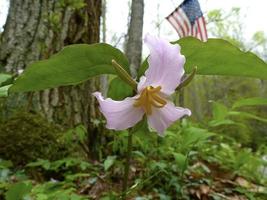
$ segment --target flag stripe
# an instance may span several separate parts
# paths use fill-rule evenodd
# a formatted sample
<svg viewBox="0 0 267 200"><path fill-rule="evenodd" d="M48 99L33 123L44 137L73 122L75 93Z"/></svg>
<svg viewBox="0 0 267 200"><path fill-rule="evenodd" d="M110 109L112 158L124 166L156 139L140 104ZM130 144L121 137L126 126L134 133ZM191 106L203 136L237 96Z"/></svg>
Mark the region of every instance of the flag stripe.
<svg viewBox="0 0 267 200"><path fill-rule="evenodd" d="M203 29L204 31L204 37L207 38L208 38L208 36L206 26L206 22L204 17L201 17Z"/></svg>
<svg viewBox="0 0 267 200"><path fill-rule="evenodd" d="M199 39L198 35L199 36L198 30L197 23L195 23L194 26L195 35L193 35Z"/></svg>
<svg viewBox="0 0 267 200"><path fill-rule="evenodd" d="M176 11L175 13L174 11L173 16L180 28L183 34L182 33L182 37L186 36L185 26L184 28L183 24L182 21L183 21L181 17L180 19L180 15L178 15Z"/></svg>
<svg viewBox="0 0 267 200"><path fill-rule="evenodd" d="M177 32L178 33L180 37L182 37L182 33L180 32L180 28L175 19L173 16L170 16L167 18L168 20Z"/></svg>
<svg viewBox="0 0 267 200"><path fill-rule="evenodd" d="M192 36L197 38L203 41L207 41L208 37L205 20L200 8L200 6L197 0L186 0L178 7L167 17L166 18L174 28L176 30L180 37Z"/></svg>
<svg viewBox="0 0 267 200"><path fill-rule="evenodd" d="M188 27L191 27L191 24L188 18L184 12L183 9L180 8L176 10L178 11L178 12L186 22Z"/></svg>
<svg viewBox="0 0 267 200"><path fill-rule="evenodd" d="M201 34L203 35L203 40L207 40L207 32L205 24L205 20L204 17L200 17L202 18L199 18L199 22L201 30Z"/></svg>
<svg viewBox="0 0 267 200"><path fill-rule="evenodd" d="M201 29L202 31L200 23L200 19L197 19L196 22L198 31L197 31L199 35L200 40L204 41L203 40L203 36L202 33Z"/></svg>
<svg viewBox="0 0 267 200"><path fill-rule="evenodd" d="M182 20L186 30L186 35L190 34L190 29L191 25L188 19L185 14L181 8L180 8L178 9L177 10L177 15L181 16Z"/></svg>

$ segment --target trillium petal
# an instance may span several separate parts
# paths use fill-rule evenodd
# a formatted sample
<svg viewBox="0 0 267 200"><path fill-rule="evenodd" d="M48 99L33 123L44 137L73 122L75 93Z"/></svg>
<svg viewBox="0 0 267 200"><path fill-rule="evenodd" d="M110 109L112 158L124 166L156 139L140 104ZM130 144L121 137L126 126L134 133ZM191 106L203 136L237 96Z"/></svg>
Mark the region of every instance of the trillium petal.
<svg viewBox="0 0 267 200"><path fill-rule="evenodd" d="M182 117L186 115L190 116L191 115L191 111L188 109L180 107L175 107L175 106L172 102L168 101L166 105L162 108L154 108L152 112L152 114L147 116L150 127L154 129L161 135L163 135L164 131L173 123Z"/></svg>
<svg viewBox="0 0 267 200"><path fill-rule="evenodd" d="M133 106L135 99L135 97L127 98L122 101L115 101L109 98L105 99L103 97L100 92L96 92L92 94L97 98L97 99L99 103L101 112L105 117L107 121L107 123L106 127L109 129L119 130L123 130L132 127L141 120L144 114L144 111L139 107L135 107Z"/></svg>
<svg viewBox="0 0 267 200"><path fill-rule="evenodd" d="M163 39L151 36L152 35L146 35L144 42L148 45L150 51L150 55L148 58L149 67L145 73L146 81L145 86L150 85L157 87L157 86L161 86L164 93L169 95L173 93L178 85L179 85L182 77L184 73L184 68L183 68L185 61L185 57L180 54L180 47L178 44L174 45L171 44L167 41Z"/></svg>
<svg viewBox="0 0 267 200"><path fill-rule="evenodd" d="M147 85L148 87L147 83L146 78L145 76L141 76L137 86L137 91L140 93Z"/></svg>

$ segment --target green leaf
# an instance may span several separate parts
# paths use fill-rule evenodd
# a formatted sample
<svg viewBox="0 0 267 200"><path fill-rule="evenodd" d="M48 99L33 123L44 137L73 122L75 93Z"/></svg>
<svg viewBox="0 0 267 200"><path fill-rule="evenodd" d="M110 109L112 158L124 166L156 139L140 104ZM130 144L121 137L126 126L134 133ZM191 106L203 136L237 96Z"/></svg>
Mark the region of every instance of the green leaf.
<svg viewBox="0 0 267 200"><path fill-rule="evenodd" d="M12 162L8 160L4 160L0 159L0 169L4 169L9 168L13 166L13 163Z"/></svg>
<svg viewBox="0 0 267 200"><path fill-rule="evenodd" d="M77 140L80 142L84 142L86 138L87 134L87 132L86 128L82 125L78 125L78 126L74 128L74 132Z"/></svg>
<svg viewBox="0 0 267 200"><path fill-rule="evenodd" d="M228 42L222 39L210 39L206 42L202 42L195 38L191 37L187 37L181 39L177 41L181 46L181 52L186 58L185 69L186 73L190 73L196 65L198 67L197 74L206 75L218 75L237 76L258 78L267 80L267 64L262 60L254 54L250 52L244 52L240 50L236 47Z"/></svg>
<svg viewBox="0 0 267 200"><path fill-rule="evenodd" d="M108 93L108 97L109 97L115 100L123 100L125 98L133 95L133 88L127 84L118 77L117 77L113 79L112 80L109 85Z"/></svg>
<svg viewBox="0 0 267 200"><path fill-rule="evenodd" d="M181 170L182 171L184 171L187 167L187 157L184 155L180 153L172 152L174 153L172 153L176 161L178 166Z"/></svg>
<svg viewBox="0 0 267 200"><path fill-rule="evenodd" d="M13 77L9 74L0 74L0 86L4 86L5 84L4 83Z"/></svg>
<svg viewBox="0 0 267 200"><path fill-rule="evenodd" d="M258 106L265 105L266 107L267 103L267 99L265 98L257 97L252 98L242 99L234 103L234 105L232 107L233 109L245 106Z"/></svg>
<svg viewBox="0 0 267 200"><path fill-rule="evenodd" d="M24 196L28 194L31 190L32 189L32 185L31 184L27 184L22 182L18 182L20 183L17 183L11 186L7 192L6 191L5 197L6 195L6 200L16 200L23 199Z"/></svg>
<svg viewBox="0 0 267 200"><path fill-rule="evenodd" d="M108 156L106 160L104 162L104 170L106 171L115 163L116 157L117 156Z"/></svg>
<svg viewBox="0 0 267 200"><path fill-rule="evenodd" d="M132 129L131 131L136 134L141 133L147 134L149 131L148 122L147 124L147 119L146 117L142 117L144 118L136 124ZM146 136L142 135L142 139L144 139L144 137Z"/></svg>
<svg viewBox="0 0 267 200"><path fill-rule="evenodd" d="M187 86L193 79L196 73L197 69L197 67L195 67L191 73L191 74L188 75L180 84L176 89L176 91L182 89L182 88Z"/></svg>
<svg viewBox="0 0 267 200"><path fill-rule="evenodd" d="M264 118L257 116L256 115L245 112L230 111L228 114L231 116L239 116L244 118L257 120L262 122L267 123L267 118Z"/></svg>
<svg viewBox="0 0 267 200"><path fill-rule="evenodd" d="M225 119L225 118L228 114L228 108L222 104L217 102L212 102L213 104L212 103L213 107L213 119L216 120L221 120Z"/></svg>
<svg viewBox="0 0 267 200"><path fill-rule="evenodd" d="M143 62L139 68L138 71L138 78L140 78L143 74L144 76L144 74L148 67L148 59L147 61L148 56Z"/></svg>
<svg viewBox="0 0 267 200"><path fill-rule="evenodd" d="M0 74L0 87L1 87L12 84L13 83L13 79L12 75L8 74Z"/></svg>
<svg viewBox="0 0 267 200"><path fill-rule="evenodd" d="M183 149L187 149L189 147L194 146L198 144L206 141L209 137L214 136L214 133L210 132L206 129L204 129L196 127L189 127L185 129L183 134L182 137L182 142L183 140L182 147Z"/></svg>
<svg viewBox="0 0 267 200"><path fill-rule="evenodd" d="M10 88L9 92L20 92L35 91L62 86L71 85L75 85L87 80L95 76L102 74L116 74L111 62L112 59L116 60L128 73L129 71L129 67L128 60L121 51L107 44L101 43L103 44L91 44L93 45L81 44L71 45L64 48L61 51L50 58L49 59L36 62L28 66L21 76L20 76L15 80L14 85Z"/></svg>
<svg viewBox="0 0 267 200"><path fill-rule="evenodd" d="M5 85L7 86L0 87L0 97L7 97L8 95L8 89L13 85Z"/></svg>
<svg viewBox="0 0 267 200"><path fill-rule="evenodd" d="M49 160L41 159L38 158L37 161L28 163L26 166L29 167L41 167L45 169L45 170L49 170L51 167L51 162Z"/></svg>
<svg viewBox="0 0 267 200"><path fill-rule="evenodd" d="M209 121L208 125L211 127L226 126L232 125L239 126L243 128L246 128L246 125L242 123L236 122L232 120L228 119L223 119L221 120L213 120Z"/></svg>

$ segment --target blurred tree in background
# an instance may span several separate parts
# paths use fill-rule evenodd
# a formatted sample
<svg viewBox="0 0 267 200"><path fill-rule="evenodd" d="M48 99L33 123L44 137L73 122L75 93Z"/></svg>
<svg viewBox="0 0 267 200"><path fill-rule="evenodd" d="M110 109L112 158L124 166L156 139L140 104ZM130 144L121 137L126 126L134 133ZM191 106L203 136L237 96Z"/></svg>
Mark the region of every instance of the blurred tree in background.
<svg viewBox="0 0 267 200"><path fill-rule="evenodd" d="M186 97L185 104L193 110L193 118L198 121L206 122L212 115L212 101L217 101L229 107L231 107L235 101L245 98L260 96L261 97L267 97L267 82L262 80L248 78L213 76L197 76L190 86L186 90ZM255 53L261 58L266 60L267 56L267 37L265 33L261 31L255 32L250 41L246 41L244 34L244 23L243 23L239 8L233 8L228 12L221 10L213 10L208 13L208 32L212 37L225 39L244 51L251 51ZM247 143L257 147L257 143L262 144L266 141L267 135L265 131L267 126L263 124L259 126L257 121L253 120L246 123L250 124L249 129L241 129L240 127L231 131L223 130L229 136L233 136L234 131L240 143ZM267 109L260 107L256 112L254 108L254 112L263 116L267 116ZM266 138L263 141L262 138Z"/></svg>
<svg viewBox="0 0 267 200"><path fill-rule="evenodd" d="M101 4L101 0L41 0L33 1L29 0L23 1L11 0L7 20L1 37L0 46L0 66L4 67L0 71L16 74L34 61L48 58L55 53L62 49L64 46L77 43L94 43L99 42L100 28ZM72 127L81 123L87 128L91 142L90 146L92 151L96 148L93 144L98 138L97 127L94 120L99 117L99 113L95 108L95 101L91 94L93 91L100 90L99 79L96 78L76 86L63 87L32 93L28 93L26 97L21 95L15 97L13 96L7 99L5 114L9 115L11 111L19 108L22 109L33 110L42 114L46 119L67 127Z"/></svg>

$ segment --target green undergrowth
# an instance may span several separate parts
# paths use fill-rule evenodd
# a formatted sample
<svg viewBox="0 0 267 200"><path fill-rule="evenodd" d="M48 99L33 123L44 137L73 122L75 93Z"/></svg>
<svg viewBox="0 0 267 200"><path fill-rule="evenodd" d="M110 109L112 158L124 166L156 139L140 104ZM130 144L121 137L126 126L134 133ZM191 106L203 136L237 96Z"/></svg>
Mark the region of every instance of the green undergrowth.
<svg viewBox="0 0 267 200"><path fill-rule="evenodd" d="M266 125L266 118L256 109L265 108L266 100L259 98L250 98L235 102L231 107L218 102L212 102L212 116L203 122L199 123L186 119L176 123L165 132L165 137L160 137L146 126L146 121L140 123L135 127L133 137L133 149L129 177L129 187L127 194L128 200L169 200L173 199L190 200L198 199L219 200L230 199L267 200L267 149L265 144L266 134L257 139L249 127L259 125L258 129ZM15 200L21 199L26 200L81 200L86 199L115 200L120 199L128 137L128 131L106 132L100 148L101 160L92 160L88 151L88 136L85 128L81 125L62 133L61 128L44 120L41 116L31 113L25 113L21 112L5 121L0 122L0 199Z"/></svg>
<svg viewBox="0 0 267 200"><path fill-rule="evenodd" d="M267 154L267 150L264 145L256 151L243 146L232 138L217 133L204 128L198 125L183 119L182 123L177 123L166 132L166 137L160 138L154 133L148 131L146 127L140 126L140 130L133 135L133 149L130 173L130 187L128 191L128 199L141 200L157 199L161 200L180 199L209 199L216 200L230 198L265 200L267 196L266 188L267 184L266 174L267 161L262 158ZM0 160L0 197L7 200L20 199L34 200L59 199L73 200L88 199L115 200L120 198L120 194L124 168L125 152L127 148L127 131L109 132L113 140L107 143L103 152L103 159L99 161L88 160L81 156L69 156L56 160L40 158L28 163L22 168L18 169L13 167L11 161ZM80 139L84 139L81 132L85 129L80 129Z"/></svg>

